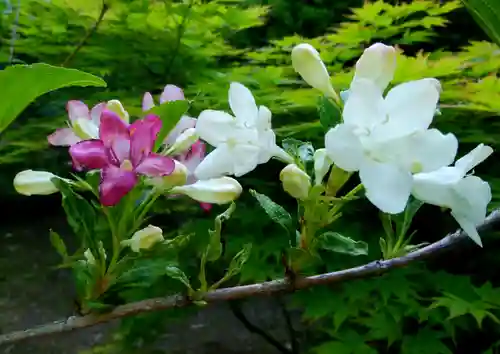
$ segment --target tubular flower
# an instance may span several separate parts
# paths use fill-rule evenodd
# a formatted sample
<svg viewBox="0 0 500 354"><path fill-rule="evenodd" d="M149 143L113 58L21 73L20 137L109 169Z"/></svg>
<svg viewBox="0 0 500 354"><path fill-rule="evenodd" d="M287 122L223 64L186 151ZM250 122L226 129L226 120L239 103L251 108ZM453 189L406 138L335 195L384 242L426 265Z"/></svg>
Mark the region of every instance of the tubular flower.
<svg viewBox="0 0 500 354"><path fill-rule="evenodd" d="M175 164L172 158L152 153L155 140L161 128L162 121L156 116L152 115L136 121L129 126L114 112L105 109L102 113L99 134L99 139L95 139L82 141L70 147L69 151L75 168L101 169L100 196L101 203L106 206L111 206L116 204L137 184L139 175L145 175L151 177L159 177L168 175L174 171Z"/></svg>

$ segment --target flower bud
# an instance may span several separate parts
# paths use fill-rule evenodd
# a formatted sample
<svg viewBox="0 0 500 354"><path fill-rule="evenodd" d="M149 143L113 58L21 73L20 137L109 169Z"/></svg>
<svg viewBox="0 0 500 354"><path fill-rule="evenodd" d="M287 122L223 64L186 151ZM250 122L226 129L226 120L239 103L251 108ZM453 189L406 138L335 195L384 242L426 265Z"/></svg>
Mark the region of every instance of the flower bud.
<svg viewBox="0 0 500 354"><path fill-rule="evenodd" d="M77 118L72 124L72 128L75 134L80 138L84 140L95 139L99 139L99 129L97 125L90 120L85 118Z"/></svg>
<svg viewBox="0 0 500 354"><path fill-rule="evenodd" d="M155 244L164 240L162 229L156 226L149 225L148 226L134 233L131 239L122 241L122 245L130 246L131 250L135 252L139 252L143 249L149 249Z"/></svg>
<svg viewBox="0 0 500 354"><path fill-rule="evenodd" d="M321 184L325 175L327 174L333 162L329 156L328 157L327 152L325 148L321 149L315 150L314 157L315 182L316 186L317 185Z"/></svg>
<svg viewBox="0 0 500 354"><path fill-rule="evenodd" d="M83 255L84 255L85 259L84 263L91 265L95 265L96 261L94 255L93 255L91 250L90 249L86 249Z"/></svg>
<svg viewBox="0 0 500 354"><path fill-rule="evenodd" d="M300 74L304 81L314 88L316 88L324 94L338 100L338 97L331 84L330 77L326 67L320 57L319 53L315 48L308 44L303 43L294 47L291 54L292 65L295 71Z"/></svg>
<svg viewBox="0 0 500 354"><path fill-rule="evenodd" d="M202 203L219 204L227 204L237 199L242 192L242 186L235 179L225 176L223 177L206 180L200 180L192 184L173 188L172 190L172 194L182 194Z"/></svg>
<svg viewBox="0 0 500 354"><path fill-rule="evenodd" d="M169 84L164 87L164 89L160 97L160 104L166 102L180 100L184 100L185 98L184 94L182 89L174 85Z"/></svg>
<svg viewBox="0 0 500 354"><path fill-rule="evenodd" d="M174 171L169 175L164 176L160 177L155 177L151 178L146 181L147 184L151 185L160 190L166 190L178 186L182 186L186 184L188 178L189 172L186 166L180 162L174 159L175 166Z"/></svg>
<svg viewBox="0 0 500 354"><path fill-rule="evenodd" d="M34 195L47 195L52 194L58 192L57 188L50 179L59 177L47 171L40 171L26 170L18 173L15 177L13 183L15 190L20 194L29 196Z"/></svg>
<svg viewBox="0 0 500 354"><path fill-rule="evenodd" d="M185 151L195 143L199 138L196 132L196 128L188 128L183 131L176 139L172 146L167 150L167 155L176 155L181 153Z"/></svg>
<svg viewBox="0 0 500 354"><path fill-rule="evenodd" d="M357 79L367 79L374 82L383 92L388 85L389 83L393 79L396 68L396 60L397 54L394 47L385 45L381 43L375 43L365 50L356 63L356 69L353 81Z"/></svg>
<svg viewBox="0 0 500 354"><path fill-rule="evenodd" d="M284 190L293 197L300 200L307 199L311 185L310 179L309 175L302 170L295 164L289 164L281 171L280 175L280 179Z"/></svg>
<svg viewBox="0 0 500 354"><path fill-rule="evenodd" d="M124 122L129 123L129 115L127 111L124 108L122 104L119 100L111 100L107 102L106 107L109 110L119 115L119 116Z"/></svg>
<svg viewBox="0 0 500 354"><path fill-rule="evenodd" d="M148 111L154 107L155 107L154 99L153 98L151 94L152 93L146 92L143 97L142 106L142 110L144 111Z"/></svg>

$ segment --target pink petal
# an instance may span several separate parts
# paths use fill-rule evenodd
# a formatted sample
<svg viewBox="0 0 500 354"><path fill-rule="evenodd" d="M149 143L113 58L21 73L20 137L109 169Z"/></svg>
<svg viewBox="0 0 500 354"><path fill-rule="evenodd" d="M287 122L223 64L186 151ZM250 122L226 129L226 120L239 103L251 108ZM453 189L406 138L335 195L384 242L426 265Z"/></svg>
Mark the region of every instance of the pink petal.
<svg viewBox="0 0 500 354"><path fill-rule="evenodd" d="M105 206L111 206L115 205L136 185L138 180L136 174L131 171L127 171L113 165L109 165L101 171L100 192L100 202Z"/></svg>
<svg viewBox="0 0 500 354"><path fill-rule="evenodd" d="M187 152L177 156L177 160L185 165L190 173L194 173L194 171L204 158L206 151L206 145L199 140L193 144Z"/></svg>
<svg viewBox="0 0 500 354"><path fill-rule="evenodd" d="M47 138L50 145L57 146L70 146L77 143L78 142L82 140L78 137L76 135L71 128L60 128L62 129L58 129Z"/></svg>
<svg viewBox="0 0 500 354"><path fill-rule="evenodd" d="M147 111L151 109L155 106L153 97L152 96L149 92L146 92L143 97L142 105L142 109L143 111Z"/></svg>
<svg viewBox="0 0 500 354"><path fill-rule="evenodd" d="M148 115L143 119L135 121L129 128L130 134L130 157L133 165L136 166L140 164L143 159L151 153L157 136L161 128L162 122L159 117L152 115Z"/></svg>
<svg viewBox="0 0 500 354"><path fill-rule="evenodd" d="M185 99L184 94L182 89L174 85L169 85L165 86L163 91L160 97L160 104L165 102L179 100L183 100Z"/></svg>
<svg viewBox="0 0 500 354"><path fill-rule="evenodd" d="M100 123L101 115L103 111L106 107L106 103L102 102L93 107L90 112L90 116L92 121L98 126L100 126Z"/></svg>
<svg viewBox="0 0 500 354"><path fill-rule="evenodd" d="M103 144L102 140L87 140L79 142L73 145L69 148L69 152L72 158L74 166L77 169L84 167L88 169L100 169L106 167L110 162L108 157L107 150Z"/></svg>
<svg viewBox="0 0 500 354"><path fill-rule="evenodd" d="M172 158L156 154L150 154L149 156L145 157L141 163L135 168L135 172L141 174L152 177L163 176L169 175L173 172L175 167L175 163Z"/></svg>
<svg viewBox="0 0 500 354"><path fill-rule="evenodd" d="M87 105L82 102L82 101L75 100L71 100L67 102L66 108L68 113L69 119L72 122L77 121L75 120L79 118L90 119L90 113Z"/></svg>
<svg viewBox="0 0 500 354"><path fill-rule="evenodd" d="M128 125L115 113L107 109L103 109L101 116L101 123L99 129L100 138L103 142L105 147L109 148L114 164L118 165L126 159L130 159L130 137Z"/></svg>
<svg viewBox="0 0 500 354"><path fill-rule="evenodd" d="M196 125L196 119L188 116L182 116L181 118L175 127L170 131L165 140L164 143L170 146L174 143L178 136L187 129L190 128L194 128Z"/></svg>

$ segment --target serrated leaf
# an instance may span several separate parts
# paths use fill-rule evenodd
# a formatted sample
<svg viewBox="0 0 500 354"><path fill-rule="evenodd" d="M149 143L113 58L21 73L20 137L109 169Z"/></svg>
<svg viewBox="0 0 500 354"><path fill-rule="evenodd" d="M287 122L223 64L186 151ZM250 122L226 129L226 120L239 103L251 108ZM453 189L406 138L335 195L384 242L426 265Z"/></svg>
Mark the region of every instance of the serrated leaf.
<svg viewBox="0 0 500 354"><path fill-rule="evenodd" d="M166 268L165 266L165 271L166 275L173 279L177 280L184 284L188 289L191 289L191 286L189 280L186 275L182 270L175 266L167 266Z"/></svg>
<svg viewBox="0 0 500 354"><path fill-rule="evenodd" d="M267 196L259 193L254 190L250 190L250 194L256 199L260 206L266 213L270 218L271 220L280 225L290 234L294 232L292 216L281 206L273 201Z"/></svg>
<svg viewBox="0 0 500 354"><path fill-rule="evenodd" d="M227 271L228 277L227 275L228 278L233 276L239 273L241 269L248 259L252 248L252 244L246 244L242 247L244 248L236 254L231 261Z"/></svg>
<svg viewBox="0 0 500 354"><path fill-rule="evenodd" d="M318 246L323 249L339 253L348 254L353 256L368 255L368 244L363 241L356 241L348 237L342 235L336 232L329 231L320 235L318 239Z"/></svg>
<svg viewBox="0 0 500 354"><path fill-rule="evenodd" d="M158 151L163 142L168 135L177 124L181 118L187 111L189 107L189 104L187 100L177 100L175 101L171 101L165 102L159 105L154 107L150 110L145 113L148 114L153 114L159 116L162 121L162 126L155 143L154 151Z"/></svg>
<svg viewBox="0 0 500 354"><path fill-rule="evenodd" d="M65 87L76 86L87 86L106 87L105 81L98 77L78 70L52 66L44 63L38 63L31 65L14 65L0 71L0 97L2 97L0 104L0 132L6 129L19 114L31 103L38 97L49 92Z"/></svg>

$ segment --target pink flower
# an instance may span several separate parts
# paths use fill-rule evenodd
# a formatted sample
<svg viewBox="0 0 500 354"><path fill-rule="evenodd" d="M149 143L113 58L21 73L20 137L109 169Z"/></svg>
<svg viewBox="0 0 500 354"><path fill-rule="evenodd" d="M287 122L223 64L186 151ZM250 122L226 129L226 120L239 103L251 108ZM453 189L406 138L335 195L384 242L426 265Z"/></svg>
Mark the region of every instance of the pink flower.
<svg viewBox="0 0 500 354"><path fill-rule="evenodd" d="M106 106L106 103L100 103L96 105L90 110L82 101L71 100L66 104L66 109L68 113L70 127L58 129L55 132L48 136L48 143L54 146L70 146L84 140L77 135L73 129L73 125L79 120L88 121L89 125L97 127L95 129L97 132L100 122L100 117L101 113Z"/></svg>
<svg viewBox="0 0 500 354"><path fill-rule="evenodd" d="M197 140L189 149L172 157L174 158L186 166L189 172L187 184L191 184L197 181L194 174L196 168L204 158L206 153L206 145L201 140ZM173 145L175 141L186 129L195 127L197 120L194 118L187 116L183 116L165 139L164 144L168 146ZM182 89L174 85L166 85L160 97L160 104L165 102L185 99ZM155 106L154 100L152 96L148 91L144 95L142 105L143 111L147 111ZM200 203L202 208L207 211L211 209L211 204L205 203Z"/></svg>
<svg viewBox="0 0 500 354"><path fill-rule="evenodd" d="M150 115L129 125L122 120L117 114L105 108L102 112L98 139L85 140L72 145L69 149L75 168L101 169L101 178L99 191L101 203L106 206L114 206L138 183L139 175L144 175L150 177L158 177L171 174L176 166L172 158L152 153L153 146L162 124L161 120L156 116Z"/></svg>

